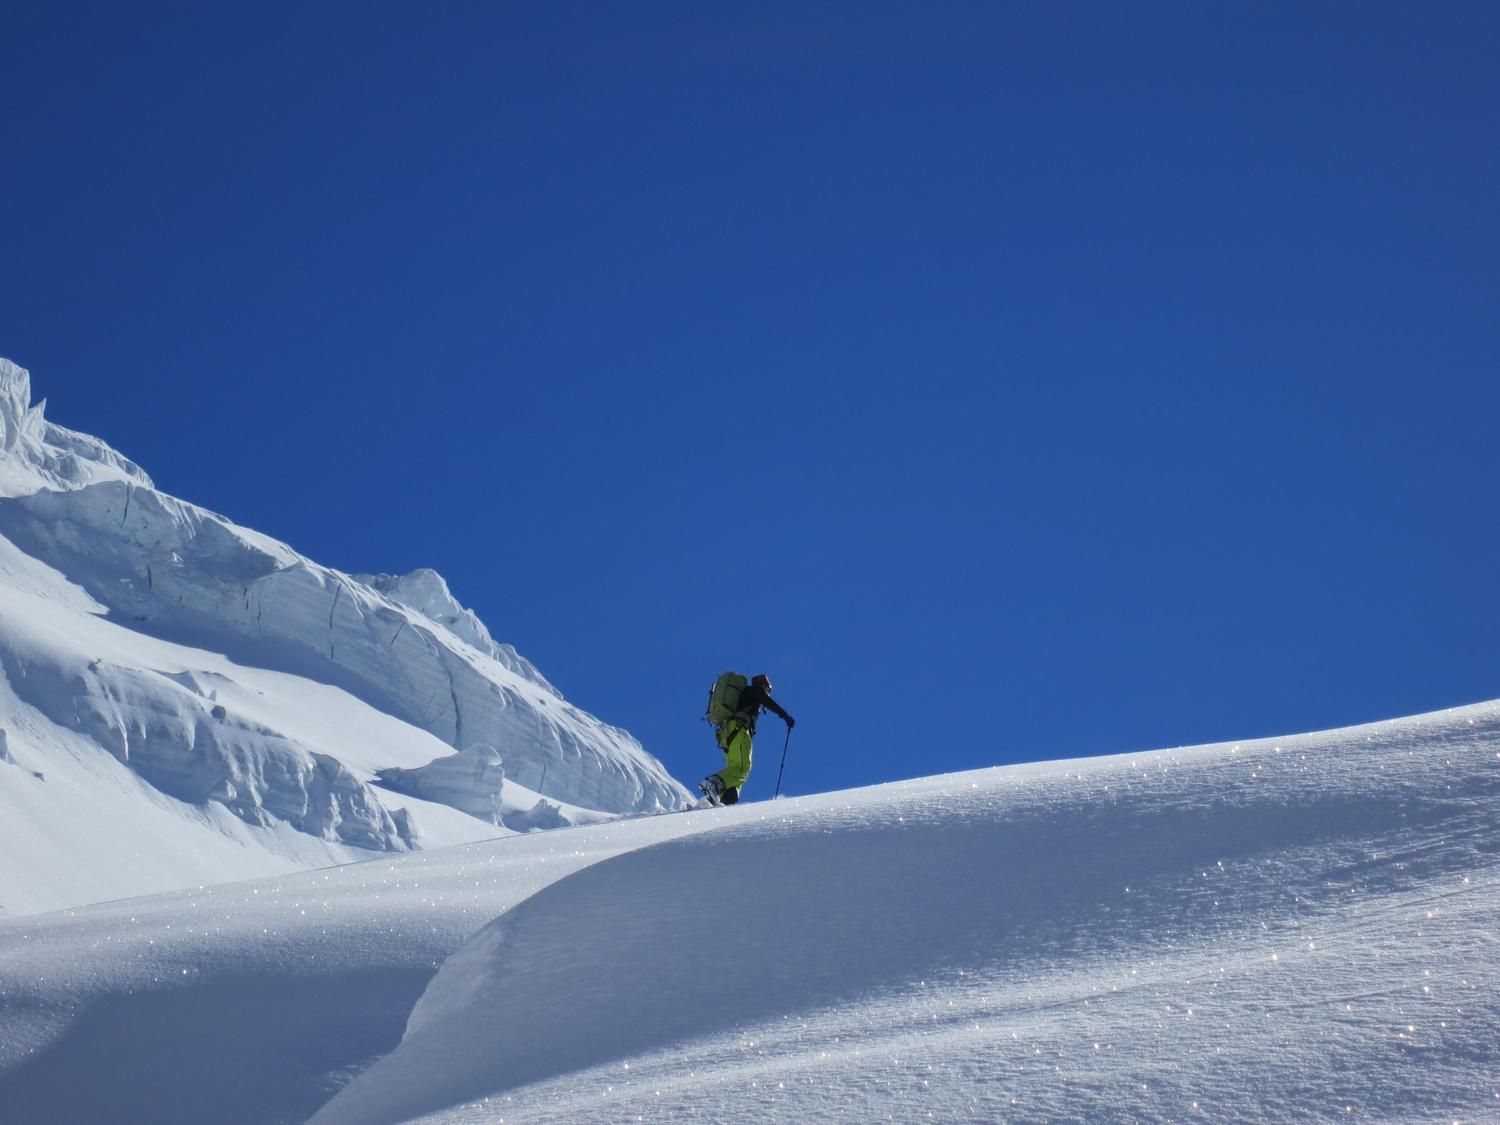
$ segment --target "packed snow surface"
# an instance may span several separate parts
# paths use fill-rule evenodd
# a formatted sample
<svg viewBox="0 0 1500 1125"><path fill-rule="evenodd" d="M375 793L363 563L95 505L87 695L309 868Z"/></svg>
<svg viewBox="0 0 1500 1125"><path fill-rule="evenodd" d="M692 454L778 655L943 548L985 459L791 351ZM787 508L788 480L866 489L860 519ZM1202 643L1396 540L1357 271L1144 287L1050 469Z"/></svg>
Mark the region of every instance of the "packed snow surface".
<svg viewBox="0 0 1500 1125"><path fill-rule="evenodd" d="M783 801L666 815L403 855L339 868L0 922L0 1121L315 1122L319 1125L646 1120L1272 1120L1495 1121L1500 1109L1500 703L1405 720L1270 741L1003 768Z"/></svg>

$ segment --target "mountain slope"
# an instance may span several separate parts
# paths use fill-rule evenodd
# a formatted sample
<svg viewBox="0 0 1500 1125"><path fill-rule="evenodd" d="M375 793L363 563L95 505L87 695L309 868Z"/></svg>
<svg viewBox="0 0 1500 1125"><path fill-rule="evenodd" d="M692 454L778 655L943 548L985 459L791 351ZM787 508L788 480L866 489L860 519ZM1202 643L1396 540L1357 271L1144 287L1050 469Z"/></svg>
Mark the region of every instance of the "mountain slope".
<svg viewBox="0 0 1500 1125"><path fill-rule="evenodd" d="M1288 1120L1492 1120L1500 1109L1500 703L1280 740L986 770L778 802L639 819L0 923L0 1119L280 1122L334 1123L658 1120L674 1116L745 1120Z"/></svg>
<svg viewBox="0 0 1500 1125"><path fill-rule="evenodd" d="M1450 715L1270 742L965 774L812 800L714 832L627 853L558 882L495 921L448 961L415 1007L400 1047L355 1081L314 1122L485 1121L478 1105L503 1098L505 1115L528 1121L733 1114L736 1120L897 1119L1163 1119L1192 1114L1274 1120L1359 1113L1402 1120L1500 1113L1493 1082L1500 1064L1500 709L1492 705Z"/></svg>
<svg viewBox="0 0 1500 1125"><path fill-rule="evenodd" d="M515 649L498 643L434 572L354 577L320 566L277 541L157 491L141 469L97 440L53 425L31 401L28 373L0 360L0 680L0 729L6 733L10 769L0 768L0 846L32 856L29 865L0 871L0 912L33 911L222 878L232 879L619 815L680 807L688 795L633 738L574 707ZM485 756L485 770L441 769L441 784L422 783L422 770L459 752Z"/></svg>

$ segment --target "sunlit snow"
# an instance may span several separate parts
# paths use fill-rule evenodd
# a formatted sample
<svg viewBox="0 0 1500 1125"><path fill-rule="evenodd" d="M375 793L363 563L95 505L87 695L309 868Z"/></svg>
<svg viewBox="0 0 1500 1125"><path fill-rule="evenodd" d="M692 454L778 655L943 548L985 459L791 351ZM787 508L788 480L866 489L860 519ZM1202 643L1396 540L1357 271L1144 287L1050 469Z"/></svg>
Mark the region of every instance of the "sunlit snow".
<svg viewBox="0 0 1500 1125"><path fill-rule="evenodd" d="M696 1117L712 1120L1124 1120L1333 1118L1493 1120L1500 1105L1500 833L1500 704L1268 742L996 769L786 801L651 817L22 919L0 925L0 1115L7 1120L284 1121L331 1123L627 1120Z"/></svg>
<svg viewBox="0 0 1500 1125"><path fill-rule="evenodd" d="M374 1125L391 1122L852 1121L1500 1120L1500 703L1285 739L991 769L788 800L675 813L686 794L631 737L581 712L454 600L436 574L350 576L316 566L284 545L155 491L142 470L98 441L45 422L20 369L0 364L0 1122Z"/></svg>
<svg viewBox="0 0 1500 1125"><path fill-rule="evenodd" d="M682 806L689 795L632 737L575 707L531 664L455 601L439 574L349 575L320 566L275 540L156 490L144 470L97 439L56 426L31 399L29 373L0 359L0 733L5 741L0 800L0 916L293 870Z"/></svg>

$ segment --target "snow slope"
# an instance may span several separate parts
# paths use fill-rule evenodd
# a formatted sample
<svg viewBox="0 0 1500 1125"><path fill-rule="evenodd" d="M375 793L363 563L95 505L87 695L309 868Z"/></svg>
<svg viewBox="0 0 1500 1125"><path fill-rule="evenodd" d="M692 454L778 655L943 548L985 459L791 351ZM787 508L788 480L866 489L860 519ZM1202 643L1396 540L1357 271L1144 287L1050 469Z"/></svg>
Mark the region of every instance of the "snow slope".
<svg viewBox="0 0 1500 1125"><path fill-rule="evenodd" d="M832 1120L1500 1120L1500 703L1405 720L1279 740L989 770L773 803L655 817L405 856L327 871L0 923L0 1120L298 1121L342 1084L312 1120L321 1125L402 1121Z"/></svg>
<svg viewBox="0 0 1500 1125"><path fill-rule="evenodd" d="M435 571L354 577L317 565L286 545L156 490L142 469L96 439L51 424L30 400L29 374L0 359L0 724L10 769L0 769L0 850L25 862L0 866L0 916L176 887L340 863L382 854L682 806L689 796L633 738L572 706L535 668L456 601ZM486 769L453 768L445 759L483 754Z"/></svg>

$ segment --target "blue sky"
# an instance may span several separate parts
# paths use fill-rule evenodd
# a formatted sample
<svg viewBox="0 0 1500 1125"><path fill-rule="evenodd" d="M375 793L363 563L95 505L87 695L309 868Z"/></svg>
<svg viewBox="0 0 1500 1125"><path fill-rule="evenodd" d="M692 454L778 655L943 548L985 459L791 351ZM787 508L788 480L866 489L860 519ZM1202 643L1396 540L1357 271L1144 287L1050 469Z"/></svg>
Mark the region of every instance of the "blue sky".
<svg viewBox="0 0 1500 1125"><path fill-rule="evenodd" d="M0 353L29 367L55 421L102 436L146 466L160 485L347 570L440 569L460 597L581 705L633 731L686 782L720 764L700 715L706 685L725 667L769 672L796 717L785 788L804 792L984 765L1270 735L1388 717L1500 696L1500 528L1495 515L1500 358L1500 11L1491 4L934 4L27 4L0 12L6 79L0 97ZM770 796L783 737L774 718L763 727L747 798Z"/></svg>

